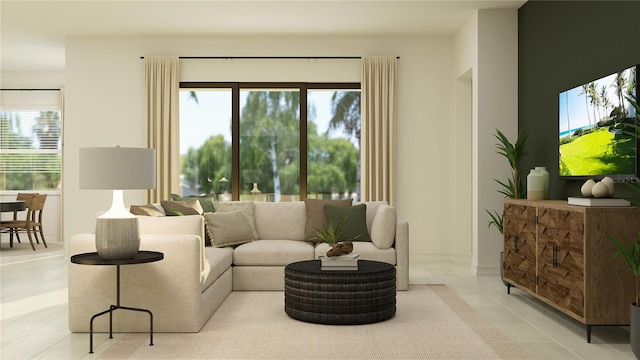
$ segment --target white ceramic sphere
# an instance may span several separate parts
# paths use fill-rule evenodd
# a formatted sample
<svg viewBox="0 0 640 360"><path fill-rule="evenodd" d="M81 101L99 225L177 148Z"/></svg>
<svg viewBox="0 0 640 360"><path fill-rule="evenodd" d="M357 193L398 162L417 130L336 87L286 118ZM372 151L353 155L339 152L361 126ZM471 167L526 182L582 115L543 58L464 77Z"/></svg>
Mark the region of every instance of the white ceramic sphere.
<svg viewBox="0 0 640 360"><path fill-rule="evenodd" d="M606 183L600 182L599 182L592 186L592 195L597 198L601 198L610 196L609 195L609 188Z"/></svg>
<svg viewBox="0 0 640 360"><path fill-rule="evenodd" d="M583 196L587 197L591 197L592 195L592 189L595 184L595 182L593 179L589 179L582 185L581 190L581 192Z"/></svg>
<svg viewBox="0 0 640 360"><path fill-rule="evenodd" d="M609 189L609 193L608 196L610 197L614 195L615 191L615 180L614 180L610 177L604 177L601 182L605 183Z"/></svg>

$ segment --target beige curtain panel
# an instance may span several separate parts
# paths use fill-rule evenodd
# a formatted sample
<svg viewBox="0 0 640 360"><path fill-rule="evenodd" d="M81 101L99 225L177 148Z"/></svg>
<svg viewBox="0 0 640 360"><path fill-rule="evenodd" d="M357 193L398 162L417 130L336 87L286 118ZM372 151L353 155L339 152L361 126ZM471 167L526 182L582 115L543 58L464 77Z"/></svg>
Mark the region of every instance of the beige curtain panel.
<svg viewBox="0 0 640 360"><path fill-rule="evenodd" d="M395 206L396 156L396 88L397 60L395 56L375 56L373 57L363 57L361 64L361 157L361 193L362 201L388 201L390 205Z"/></svg>
<svg viewBox="0 0 640 360"><path fill-rule="evenodd" d="M156 150L157 157L156 176L157 187L148 191L147 202L159 202L170 198L171 193L180 193L180 183L179 179L180 169L179 130L179 57L145 57L145 83L147 118L147 146Z"/></svg>

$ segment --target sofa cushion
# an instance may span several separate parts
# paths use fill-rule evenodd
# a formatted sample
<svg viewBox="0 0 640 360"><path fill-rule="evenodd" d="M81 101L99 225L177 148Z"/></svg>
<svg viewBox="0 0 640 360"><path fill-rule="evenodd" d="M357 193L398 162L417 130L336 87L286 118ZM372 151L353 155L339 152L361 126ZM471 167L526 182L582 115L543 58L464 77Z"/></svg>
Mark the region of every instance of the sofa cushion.
<svg viewBox="0 0 640 360"><path fill-rule="evenodd" d="M234 265L255 266L284 266L290 263L294 262L314 259L314 245L308 242L291 240L261 240L243 244L235 248L233 255L233 259Z"/></svg>
<svg viewBox="0 0 640 360"><path fill-rule="evenodd" d="M210 265L210 270L208 275L204 282L201 285L201 291L203 291L207 288L227 270L232 265L233 257L233 248L230 247L226 248L216 248L210 247L205 249L205 257L208 261Z"/></svg>
<svg viewBox="0 0 640 360"><path fill-rule="evenodd" d="M394 243L397 218L395 208L394 208L385 204L379 206L371 228L371 232L370 234L372 242L380 249L389 249Z"/></svg>
<svg viewBox="0 0 640 360"><path fill-rule="evenodd" d="M340 238L340 241L371 241L367 227L366 220L366 205L362 204L351 206L337 206L328 204L324 204L327 225L331 224L335 228L341 221L345 220L345 221Z"/></svg>
<svg viewBox="0 0 640 360"><path fill-rule="evenodd" d="M257 236L254 221L245 211L239 210L235 211L208 213L204 214L206 222L206 230L208 231L211 241L212 247L220 247L233 246L256 240Z"/></svg>
<svg viewBox="0 0 640 360"><path fill-rule="evenodd" d="M343 206L351 206L352 202L352 199L340 200L307 199L304 200L306 211L305 234L304 239L313 242L319 241L314 239L316 236L316 231L322 231L326 225L326 219L324 209L324 205L327 204Z"/></svg>
<svg viewBox="0 0 640 360"><path fill-rule="evenodd" d="M391 264L392 265L397 265L396 260L396 248L381 249L377 248L373 242L353 242L354 247L353 252L359 254L359 260L368 260L379 261ZM316 244L315 253L315 259L324 254L331 247L325 243Z"/></svg>
<svg viewBox="0 0 640 360"><path fill-rule="evenodd" d="M305 240L305 229L306 215L304 202L299 201L293 202L282 202L278 203L270 202L255 202L255 220L258 239L273 240Z"/></svg>
<svg viewBox="0 0 640 360"><path fill-rule="evenodd" d="M214 208L213 204L215 200L215 194L210 194L198 196L197 195L187 196L183 196L176 194L171 194L171 199L175 201L187 200L192 199L196 199L199 201L204 213L214 212Z"/></svg>
<svg viewBox="0 0 640 360"><path fill-rule="evenodd" d="M161 201L161 205L165 210L167 216L173 216L196 215L201 215L203 212L203 210L198 199L185 199L187 200L173 201L165 200Z"/></svg>
<svg viewBox="0 0 640 360"><path fill-rule="evenodd" d="M368 201L366 202L355 202L354 205L360 204L362 203L366 204L367 208L367 226L370 232L371 232L371 228L379 206L384 205L388 205L388 201Z"/></svg>
<svg viewBox="0 0 640 360"><path fill-rule="evenodd" d="M155 216L153 217L161 216L165 216L165 214L159 210L153 205L151 204L147 204L149 205L131 205L130 208L130 212L135 215L144 216Z"/></svg>

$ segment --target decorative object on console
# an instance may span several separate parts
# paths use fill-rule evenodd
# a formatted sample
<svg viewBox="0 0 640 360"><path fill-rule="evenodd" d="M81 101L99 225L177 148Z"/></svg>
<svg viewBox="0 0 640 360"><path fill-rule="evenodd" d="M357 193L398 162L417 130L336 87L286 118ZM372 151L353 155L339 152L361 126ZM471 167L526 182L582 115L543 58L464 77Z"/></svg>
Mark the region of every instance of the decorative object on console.
<svg viewBox="0 0 640 360"><path fill-rule="evenodd" d="M592 195L592 189L596 182L592 179L589 179L585 181L585 182L581 187L581 192L583 196L587 197L591 197Z"/></svg>
<svg viewBox="0 0 640 360"><path fill-rule="evenodd" d="M544 194L543 199L548 200L546 199L550 199L549 182L549 174L546 168L547 167L537 166L534 168L541 174L543 178L544 190Z"/></svg>
<svg viewBox="0 0 640 360"><path fill-rule="evenodd" d="M138 224L138 218L124 207L123 190L128 189L150 189L156 187L156 179L155 150L146 148L126 148L117 146L115 147L89 148L81 148L79 152L79 164L80 172L79 185L80 189L106 189L113 190L112 206L108 211L97 218L96 225L96 249L101 258L111 260L131 259L138 251L140 239Z"/></svg>
<svg viewBox="0 0 640 360"><path fill-rule="evenodd" d="M527 200L541 200L545 199L545 179L543 173L537 168L533 168L530 172L527 177Z"/></svg>
<svg viewBox="0 0 640 360"><path fill-rule="evenodd" d="M581 192L583 196L588 197L604 198L613 196L615 192L615 181L610 177L604 177L599 183L592 179L588 179L581 187Z"/></svg>

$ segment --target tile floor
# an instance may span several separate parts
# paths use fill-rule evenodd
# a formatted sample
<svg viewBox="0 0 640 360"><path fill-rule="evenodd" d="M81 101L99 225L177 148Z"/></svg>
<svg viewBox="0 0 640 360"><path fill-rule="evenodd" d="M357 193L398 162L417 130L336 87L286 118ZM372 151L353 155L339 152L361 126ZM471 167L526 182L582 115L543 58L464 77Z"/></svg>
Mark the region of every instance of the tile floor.
<svg viewBox="0 0 640 360"><path fill-rule="evenodd" d="M415 255L411 257L410 278L411 283L444 283L455 291L492 323L524 348L535 359L634 359L630 348L628 327L594 327L591 344L587 344L584 326L516 289L512 289L511 295L506 295L506 289L498 277L473 277L470 271L469 258L465 257ZM71 334L67 327L67 260L60 251L39 259L29 256L10 262L0 261L1 300L0 315L0 358L4 360L23 359L95 359L115 341L107 339L107 334L95 334L95 355L88 354L88 334Z"/></svg>

